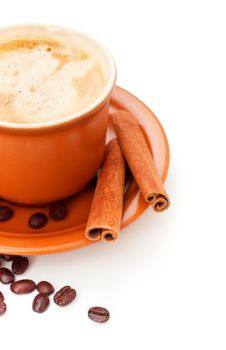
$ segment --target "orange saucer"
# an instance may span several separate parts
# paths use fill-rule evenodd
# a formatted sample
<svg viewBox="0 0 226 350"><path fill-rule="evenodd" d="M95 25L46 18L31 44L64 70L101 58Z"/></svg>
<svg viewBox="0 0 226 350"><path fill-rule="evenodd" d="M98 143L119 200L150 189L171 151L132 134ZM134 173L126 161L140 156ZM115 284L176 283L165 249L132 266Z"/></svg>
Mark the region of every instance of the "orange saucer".
<svg viewBox="0 0 226 350"><path fill-rule="evenodd" d="M48 207L38 208L39 209L20 207L22 206L10 205L14 211L14 215L10 220L0 223L0 253L7 254L12 254L29 255L53 253L78 248L93 243L87 240L84 235L84 231L92 199L93 193L88 187L76 195L64 201L68 210L68 215L61 221L54 221L50 219L44 228L37 230L32 230L27 223L28 219L34 212L39 211L48 214ZM135 115L142 129L151 148L156 166L164 182L167 175L169 162L169 148L167 139L164 131L161 125L150 109L134 96L128 92L116 86L112 94L110 110L112 112L119 108L128 110ZM133 179L129 183L125 198L124 210L122 222L122 227L125 227L138 218L148 206L141 195ZM108 140L115 136L112 126L109 123L107 138ZM3 200L0 205L4 204Z"/></svg>

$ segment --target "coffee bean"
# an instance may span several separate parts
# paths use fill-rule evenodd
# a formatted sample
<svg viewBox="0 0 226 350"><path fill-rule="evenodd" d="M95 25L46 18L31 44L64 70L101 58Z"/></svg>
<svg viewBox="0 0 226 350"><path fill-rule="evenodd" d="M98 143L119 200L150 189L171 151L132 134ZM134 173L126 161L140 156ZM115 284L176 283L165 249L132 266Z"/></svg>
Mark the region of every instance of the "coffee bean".
<svg viewBox="0 0 226 350"><path fill-rule="evenodd" d="M13 216L13 211L10 207L6 206L0 206L0 221L5 221L9 219Z"/></svg>
<svg viewBox="0 0 226 350"><path fill-rule="evenodd" d="M100 307L93 307L88 310L88 317L92 320L96 322L102 323L108 321L109 317L110 319L110 314L108 310L106 308Z"/></svg>
<svg viewBox="0 0 226 350"><path fill-rule="evenodd" d="M54 301L57 305L62 306L68 305L70 303L75 299L77 293L76 292L76 291L69 286L66 286L62 288L54 295Z"/></svg>
<svg viewBox="0 0 226 350"><path fill-rule="evenodd" d="M65 216L67 211L65 205L62 203L57 203L53 205L52 205L49 210L49 214L52 219L55 220L60 220L64 218Z"/></svg>
<svg viewBox="0 0 226 350"><path fill-rule="evenodd" d="M11 255L2 255L3 259L6 261L12 261L13 260L15 256Z"/></svg>
<svg viewBox="0 0 226 350"><path fill-rule="evenodd" d="M47 294L40 293L34 298L32 306L34 312L41 313L45 312L49 305L49 298Z"/></svg>
<svg viewBox="0 0 226 350"><path fill-rule="evenodd" d="M24 273L27 269L29 264L28 258L26 257L20 256L16 256L18 257L14 257L12 264L12 270L14 274L20 274Z"/></svg>
<svg viewBox="0 0 226 350"><path fill-rule="evenodd" d="M5 302L0 300L0 316L4 314L5 313L7 308Z"/></svg>
<svg viewBox="0 0 226 350"><path fill-rule="evenodd" d="M4 296L2 292L0 290L0 301L4 301Z"/></svg>
<svg viewBox="0 0 226 350"><path fill-rule="evenodd" d="M10 287L11 291L17 294L26 294L30 293L36 289L36 285L35 282L29 279L25 279L17 281L16 281L11 284Z"/></svg>
<svg viewBox="0 0 226 350"><path fill-rule="evenodd" d="M54 288L51 283L50 283L46 281L40 281L37 285L37 287L36 287L39 293L50 295L51 294L54 292Z"/></svg>
<svg viewBox="0 0 226 350"><path fill-rule="evenodd" d="M38 229L42 227L47 223L48 219L46 215L42 213L36 212L38 213L35 213L30 217L28 222L30 227L34 229Z"/></svg>
<svg viewBox="0 0 226 350"><path fill-rule="evenodd" d="M4 284L8 284L14 282L15 278L14 274L7 268L1 267L0 268L0 281Z"/></svg>

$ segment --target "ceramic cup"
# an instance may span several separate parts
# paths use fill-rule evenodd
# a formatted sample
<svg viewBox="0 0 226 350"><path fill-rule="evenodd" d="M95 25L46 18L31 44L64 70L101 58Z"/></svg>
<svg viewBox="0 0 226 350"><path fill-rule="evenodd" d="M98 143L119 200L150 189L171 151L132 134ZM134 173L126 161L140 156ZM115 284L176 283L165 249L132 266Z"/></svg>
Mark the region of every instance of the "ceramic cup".
<svg viewBox="0 0 226 350"><path fill-rule="evenodd" d="M106 83L103 93L92 105L81 112L67 117L57 121L33 124L19 124L0 121L0 145L1 153L0 176L0 197L13 202L35 206L53 202L70 196L81 190L91 179L95 174L101 163L104 155L106 131L108 122L108 111L111 92L115 84L116 70L113 58L103 45L88 35L80 32L46 25L21 25L0 30L0 42L23 36L27 38L42 35L70 43L74 40L83 49L94 57L101 66L106 79Z"/></svg>

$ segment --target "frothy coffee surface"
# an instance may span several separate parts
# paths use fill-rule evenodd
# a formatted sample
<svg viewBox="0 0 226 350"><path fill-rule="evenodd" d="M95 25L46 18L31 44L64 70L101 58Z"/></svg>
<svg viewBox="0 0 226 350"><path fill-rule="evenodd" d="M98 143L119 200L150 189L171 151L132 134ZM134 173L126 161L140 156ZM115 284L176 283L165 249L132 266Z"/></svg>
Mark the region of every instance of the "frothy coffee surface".
<svg viewBox="0 0 226 350"><path fill-rule="evenodd" d="M63 44L46 38L40 39L21 39L0 43L0 120L17 123L34 123L47 122L61 119L65 117L81 111L92 104L101 94L104 88L105 80L100 67L96 61L85 52L73 47L67 47Z"/></svg>

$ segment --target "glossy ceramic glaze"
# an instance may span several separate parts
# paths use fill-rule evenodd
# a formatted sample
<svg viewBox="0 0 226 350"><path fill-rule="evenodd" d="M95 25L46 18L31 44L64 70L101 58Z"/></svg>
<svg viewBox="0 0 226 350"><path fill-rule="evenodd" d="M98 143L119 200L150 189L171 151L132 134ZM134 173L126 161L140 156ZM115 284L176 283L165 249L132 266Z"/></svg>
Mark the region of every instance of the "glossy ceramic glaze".
<svg viewBox="0 0 226 350"><path fill-rule="evenodd" d="M61 198L65 198L81 190L93 176L101 163L104 152L106 131L108 119L108 104L106 101L101 107L87 117L73 121L68 125L63 124L58 127L23 130L4 129L0 129L1 166L0 169L0 196L3 198L13 202L34 205L56 201Z"/></svg>
<svg viewBox="0 0 226 350"><path fill-rule="evenodd" d="M95 39L81 32L52 26L38 25L20 25L0 30L0 41L6 41L16 37L48 36L50 38L80 45L95 58L100 64L106 79L104 90L97 100L83 111L56 121L43 123L29 124L19 124L0 121L0 147L1 151L0 184L0 197L15 203L34 206L52 202L71 196L81 190L95 174L103 158L106 139L110 96L115 83L116 72L114 62L109 52Z"/></svg>
<svg viewBox="0 0 226 350"><path fill-rule="evenodd" d="M8 221L0 222L0 252L10 254L21 254L28 255L53 253L66 250L78 248L93 243L85 238L84 233L86 223L92 199L93 193L87 186L83 191L65 201L68 211L67 217L63 220L58 222L50 220L46 226L39 230L33 230L28 227L27 223L28 217L38 210L32 208L26 208L19 206L11 205L15 213L13 218ZM110 107L111 113L117 109L126 109L134 114L143 130L145 136L148 143L151 148L156 166L163 181L165 181L167 175L169 163L169 147L165 133L160 123L151 110L135 97L123 89L116 87L113 92ZM136 220L149 205L143 199L133 179L132 179L126 192L122 224L122 228ZM115 136L112 126L109 123L107 135L108 140ZM39 211L48 214L48 207L38 208ZM0 201L1 205L6 202Z"/></svg>

